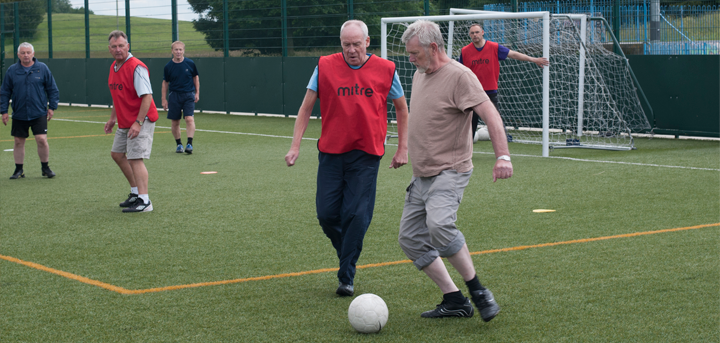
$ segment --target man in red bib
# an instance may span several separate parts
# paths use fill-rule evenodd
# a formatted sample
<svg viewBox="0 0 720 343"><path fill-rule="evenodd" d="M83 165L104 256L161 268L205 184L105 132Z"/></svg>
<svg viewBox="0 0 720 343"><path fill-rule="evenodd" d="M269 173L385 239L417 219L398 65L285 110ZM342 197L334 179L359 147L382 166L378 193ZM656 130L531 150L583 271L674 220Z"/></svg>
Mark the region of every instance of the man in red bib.
<svg viewBox="0 0 720 343"><path fill-rule="evenodd" d="M320 98L321 122L321 135L318 142L319 160L317 179L316 208L319 223L335 249L340 262L338 273L339 285L335 293L341 296L352 296L354 292L354 279L357 261L361 252L364 236L370 224L374 208L377 177L380 160L384 154L384 145L387 128L387 98L391 99L396 109L399 141L397 150L391 162L390 168L398 168L407 163L407 105L394 63L365 52L370 43L367 26L360 20L351 20L344 23L339 34L343 52L321 57L308 85L306 94L297 116L291 148L285 157L288 166L293 166L298 158L301 140L307 127L316 99Z"/></svg>
<svg viewBox="0 0 720 343"><path fill-rule="evenodd" d="M155 123L158 119L158 112L152 97L152 90L149 78L148 68L130 53L126 34L121 31L112 31L109 36L109 50L115 59L109 71L108 86L113 99L113 105L110 118L104 127L106 135L111 133L116 121L118 126L112 148L111 155L129 182L131 189L128 199L121 203L119 207L124 207L123 212L148 212L154 210L148 194L148 172L144 163L144 159L149 159L151 152Z"/></svg>
<svg viewBox="0 0 720 343"><path fill-rule="evenodd" d="M480 24L472 24L469 29L469 33L472 43L462 48L458 61L473 71L493 104L497 109L498 103L497 97L498 91L498 84L500 69L499 61L511 58L516 60L532 62L541 67L549 65L549 61L545 58L541 57L535 58L509 49L495 42L484 39L484 30ZM474 113L472 120L472 132L474 137L477 130L479 119L478 113Z"/></svg>

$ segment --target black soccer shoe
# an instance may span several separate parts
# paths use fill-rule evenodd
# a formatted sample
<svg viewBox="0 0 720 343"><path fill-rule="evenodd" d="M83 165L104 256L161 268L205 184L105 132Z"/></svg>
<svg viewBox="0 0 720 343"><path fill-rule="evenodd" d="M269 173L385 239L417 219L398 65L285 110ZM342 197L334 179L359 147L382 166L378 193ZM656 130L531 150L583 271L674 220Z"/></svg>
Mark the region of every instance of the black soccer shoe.
<svg viewBox="0 0 720 343"><path fill-rule="evenodd" d="M420 317L427 318L459 317L464 317L471 318L474 314L474 309L468 298L465 298L465 302L462 304L456 304L444 301L440 304L433 310L427 311L422 313Z"/></svg>
<svg viewBox="0 0 720 343"><path fill-rule="evenodd" d="M346 284L342 283L340 283L338 289L337 287L336 293L340 296L353 296L354 294L354 289L353 285Z"/></svg>
<svg viewBox="0 0 720 343"><path fill-rule="evenodd" d="M24 172L21 168L20 170L15 171L15 172L10 178L10 179L14 179L23 178L25 177Z"/></svg>
<svg viewBox="0 0 720 343"><path fill-rule="evenodd" d="M134 205L138 198L138 194L130 193L128 196L128 198L126 200L119 204L120 207L124 207L125 208Z"/></svg>
<svg viewBox="0 0 720 343"><path fill-rule="evenodd" d="M42 176L46 176L49 178L51 178L55 176L56 174L48 167L41 167L42 175Z"/></svg>
<svg viewBox="0 0 720 343"><path fill-rule="evenodd" d="M122 210L123 213L147 212L153 211L153 207L151 202L145 204L143 199L142 199L138 197L134 204L131 206Z"/></svg>
<svg viewBox="0 0 720 343"><path fill-rule="evenodd" d="M472 299L479 311L483 321L488 322L494 318L500 311L500 307L496 302L492 293L487 289L482 290L471 292Z"/></svg>

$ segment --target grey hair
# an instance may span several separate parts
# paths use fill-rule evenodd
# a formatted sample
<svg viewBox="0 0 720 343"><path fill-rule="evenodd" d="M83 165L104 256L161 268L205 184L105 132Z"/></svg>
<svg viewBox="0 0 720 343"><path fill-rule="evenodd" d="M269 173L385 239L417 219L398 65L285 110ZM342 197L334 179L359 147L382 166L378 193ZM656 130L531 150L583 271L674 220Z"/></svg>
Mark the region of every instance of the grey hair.
<svg viewBox="0 0 720 343"><path fill-rule="evenodd" d="M444 40L438 24L431 21L421 19L408 26L401 38L402 43L406 44L411 39L416 36L419 38L419 42L423 48L427 49L431 43L436 43L438 47L439 51L444 51Z"/></svg>
<svg viewBox="0 0 720 343"><path fill-rule="evenodd" d="M175 47L174 46L179 44L180 45L181 45L184 49L185 45L186 44L181 41L174 41L171 45L171 49Z"/></svg>
<svg viewBox="0 0 720 343"><path fill-rule="evenodd" d="M478 22L477 22L470 24L468 27L468 29L472 28L474 26L479 26L483 31L484 29L483 24Z"/></svg>
<svg viewBox="0 0 720 343"><path fill-rule="evenodd" d="M112 40L113 38L118 39L121 37L125 39L127 42L127 36L123 31L117 30L115 30L111 32L108 37L108 41Z"/></svg>
<svg viewBox="0 0 720 343"><path fill-rule="evenodd" d="M34 48L33 45L27 42L22 42L24 43L19 44L18 49L18 53L20 52L20 48L26 47L24 48L30 48L32 52L34 52Z"/></svg>
<svg viewBox="0 0 720 343"><path fill-rule="evenodd" d="M363 34L363 39L367 38L369 34L368 33L368 28L366 24L362 21L358 20L347 20L341 27L340 33L342 36L342 33L345 28L349 24L355 25L359 27L362 30Z"/></svg>

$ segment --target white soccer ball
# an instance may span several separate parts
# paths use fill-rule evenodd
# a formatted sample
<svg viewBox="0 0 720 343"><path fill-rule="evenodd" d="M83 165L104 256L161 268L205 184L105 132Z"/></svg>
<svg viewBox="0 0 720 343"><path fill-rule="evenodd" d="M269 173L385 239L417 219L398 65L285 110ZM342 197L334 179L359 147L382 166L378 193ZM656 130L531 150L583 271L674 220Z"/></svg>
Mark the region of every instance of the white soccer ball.
<svg viewBox="0 0 720 343"><path fill-rule="evenodd" d="M386 305L382 298L374 294L366 293L355 298L350 305L348 311L348 317L351 324L356 331L363 333L374 333L378 332L384 327L387 322L389 313Z"/></svg>
<svg viewBox="0 0 720 343"><path fill-rule="evenodd" d="M487 127L481 127L483 128L478 128L475 134L473 142L482 141L489 141L490 139L489 133Z"/></svg>

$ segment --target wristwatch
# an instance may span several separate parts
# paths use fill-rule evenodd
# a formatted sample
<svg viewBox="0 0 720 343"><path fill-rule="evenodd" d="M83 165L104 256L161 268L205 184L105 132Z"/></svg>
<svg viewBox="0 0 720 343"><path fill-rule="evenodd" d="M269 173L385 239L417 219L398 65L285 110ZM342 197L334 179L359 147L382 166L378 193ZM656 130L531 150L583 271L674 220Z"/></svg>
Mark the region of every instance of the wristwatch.
<svg viewBox="0 0 720 343"><path fill-rule="evenodd" d="M142 126L144 122L140 122L139 120L134 121L139 124L141 126Z"/></svg>
<svg viewBox="0 0 720 343"><path fill-rule="evenodd" d="M508 155L502 155L498 157L497 156L497 160L504 160L510 162L511 160L510 156Z"/></svg>

